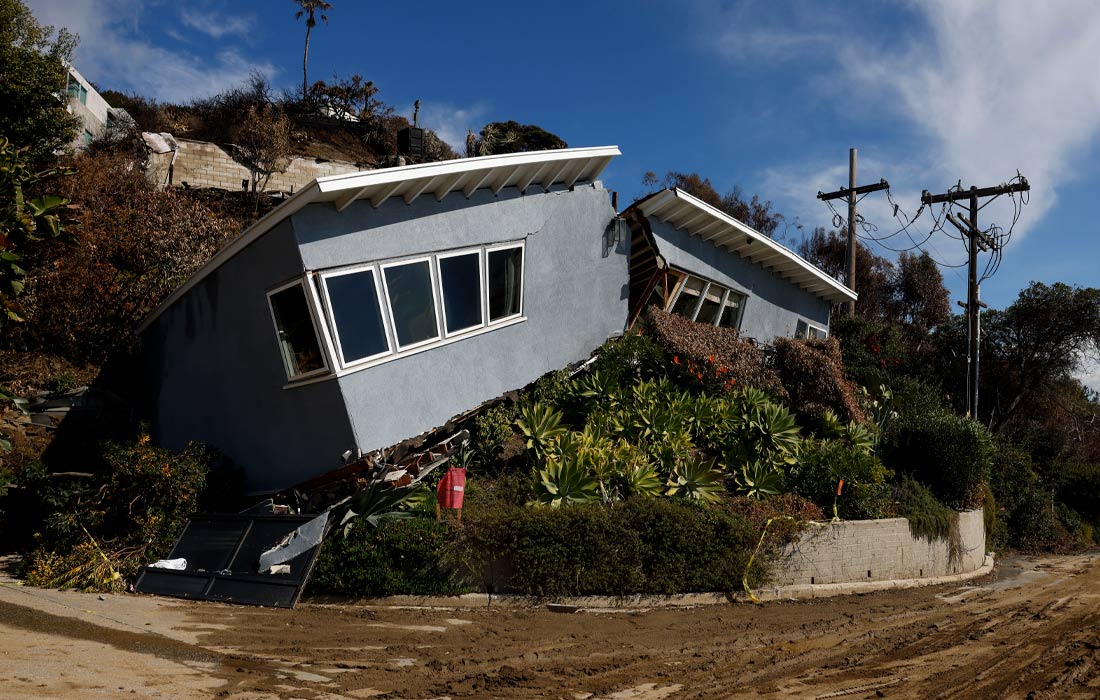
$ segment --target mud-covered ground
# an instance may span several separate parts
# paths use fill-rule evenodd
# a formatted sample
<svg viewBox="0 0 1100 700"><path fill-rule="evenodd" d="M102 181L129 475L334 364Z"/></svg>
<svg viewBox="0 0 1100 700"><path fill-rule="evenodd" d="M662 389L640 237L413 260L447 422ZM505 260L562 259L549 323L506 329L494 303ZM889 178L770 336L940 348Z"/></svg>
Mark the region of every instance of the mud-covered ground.
<svg viewBox="0 0 1100 700"><path fill-rule="evenodd" d="M504 606L432 609L304 603L292 611L170 601L134 596L82 596L53 594L53 599L6 585L0 589L0 673L3 698L171 697L286 698L641 698L1100 698L1100 556L1008 559L990 580L974 584L889 592L794 603L745 604L605 612L554 613L543 607Z"/></svg>

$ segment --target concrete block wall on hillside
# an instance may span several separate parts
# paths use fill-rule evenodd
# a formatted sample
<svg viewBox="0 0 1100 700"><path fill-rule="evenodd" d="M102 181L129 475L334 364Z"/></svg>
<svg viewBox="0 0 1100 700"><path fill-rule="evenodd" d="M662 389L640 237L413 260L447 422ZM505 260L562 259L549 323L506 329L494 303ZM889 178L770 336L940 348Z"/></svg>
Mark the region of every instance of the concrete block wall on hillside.
<svg viewBox="0 0 1100 700"><path fill-rule="evenodd" d="M985 538L983 513L980 509L958 513L961 545L958 558L952 561L947 541L916 538L910 532L908 521L903 518L827 523L812 523L796 542L788 545L770 583L775 586L807 584L821 584L923 578L972 572L982 566L985 555Z"/></svg>
<svg viewBox="0 0 1100 700"><path fill-rule="evenodd" d="M199 188L209 187L229 190L241 190L243 181L250 181L250 174L247 168L235 161L226 150L214 143L177 138L179 148L173 165L173 152L151 154L148 172L150 179L162 185L181 186L186 182L188 187ZM286 172L275 174L267 184L267 190L297 192L316 178L359 171L360 167L353 163L345 161L328 161L294 156Z"/></svg>

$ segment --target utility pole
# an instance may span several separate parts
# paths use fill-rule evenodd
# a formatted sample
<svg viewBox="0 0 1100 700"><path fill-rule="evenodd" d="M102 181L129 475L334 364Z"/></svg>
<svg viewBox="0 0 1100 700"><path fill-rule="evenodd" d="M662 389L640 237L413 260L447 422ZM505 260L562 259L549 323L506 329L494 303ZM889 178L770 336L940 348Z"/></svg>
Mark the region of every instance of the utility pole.
<svg viewBox="0 0 1100 700"><path fill-rule="evenodd" d="M856 205L858 195L886 189L890 186L886 180L881 180L877 184L856 187L856 172L857 152L856 148L851 148L849 156L849 187L829 193L818 192L817 197L823 201L827 201L844 197L848 197L848 216L846 258L847 281L849 289L856 292ZM848 314L854 316L855 312L855 299L848 302Z"/></svg>
<svg viewBox="0 0 1100 700"><path fill-rule="evenodd" d="M924 205L965 200L969 202L969 221L963 223L949 212L946 217L966 238L969 256L968 265L968 293L965 307L968 318L968 332L967 415L977 419L978 411L980 343L980 308L986 305L981 302L977 266L978 251L997 251L998 244L978 228L979 198L994 197L1009 193L1030 191L1030 186L1026 179L1021 177L1020 182L979 189L973 186L968 190L958 190L932 196L927 190L923 191L921 200Z"/></svg>

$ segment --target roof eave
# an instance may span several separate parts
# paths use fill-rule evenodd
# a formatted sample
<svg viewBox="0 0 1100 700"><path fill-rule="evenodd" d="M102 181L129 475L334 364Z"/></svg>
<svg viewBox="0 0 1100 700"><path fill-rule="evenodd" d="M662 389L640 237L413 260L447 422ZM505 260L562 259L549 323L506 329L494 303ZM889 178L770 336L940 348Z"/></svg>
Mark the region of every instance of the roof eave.
<svg viewBox="0 0 1100 700"><path fill-rule="evenodd" d="M839 303L854 300L858 297L857 293L842 284L791 250L777 243L769 237L701 200L678 188L662 190L634 203L630 208L637 208L646 216L652 216L671 225L677 226L661 215L675 208L676 202L684 202L706 214L706 224L721 223L769 249L771 253L795 264L803 273L826 286L825 290L809 292L822 299L834 303ZM704 240L708 239L698 235L691 229L684 228L687 233ZM730 253L745 257L741 254L726 248Z"/></svg>

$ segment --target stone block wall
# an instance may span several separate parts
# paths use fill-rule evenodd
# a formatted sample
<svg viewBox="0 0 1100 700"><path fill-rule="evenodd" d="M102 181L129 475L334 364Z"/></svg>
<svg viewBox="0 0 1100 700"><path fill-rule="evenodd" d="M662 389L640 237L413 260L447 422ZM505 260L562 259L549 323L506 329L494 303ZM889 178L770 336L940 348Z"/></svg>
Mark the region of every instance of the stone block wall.
<svg viewBox="0 0 1100 700"><path fill-rule="evenodd" d="M182 187L184 183L193 188L216 188L228 190L243 190L242 183L251 179L247 168L236 162L226 150L214 143L177 138L179 149L172 166L172 152L151 154L148 172L150 179L161 185ZM286 172L274 175L266 186L269 191L297 192L316 178L359 171L360 167L354 163L343 161L328 161L294 156ZM169 165L172 173L169 178Z"/></svg>
<svg viewBox="0 0 1100 700"><path fill-rule="evenodd" d="M947 541L918 539L910 533L908 521L903 518L827 523L813 523L802 533L797 541L787 546L770 583L774 586L862 582L933 577L971 572L981 567L985 556L985 538L983 513L980 509L958 513L961 549L953 561Z"/></svg>

